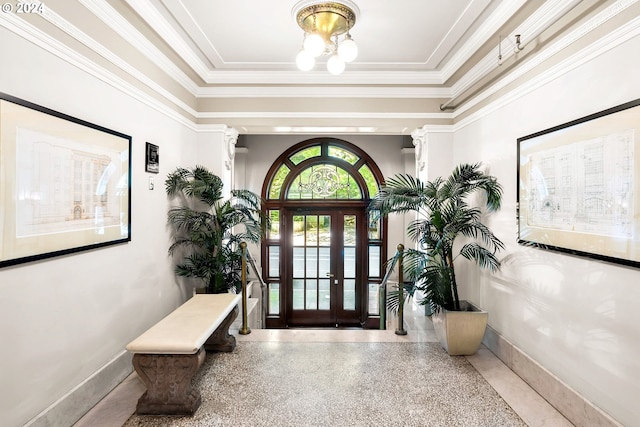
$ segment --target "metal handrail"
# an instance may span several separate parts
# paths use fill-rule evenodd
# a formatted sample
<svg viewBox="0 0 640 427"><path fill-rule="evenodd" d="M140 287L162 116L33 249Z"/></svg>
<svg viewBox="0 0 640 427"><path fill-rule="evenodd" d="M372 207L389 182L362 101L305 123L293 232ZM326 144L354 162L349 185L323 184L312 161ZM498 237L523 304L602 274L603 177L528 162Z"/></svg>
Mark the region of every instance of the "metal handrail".
<svg viewBox="0 0 640 427"><path fill-rule="evenodd" d="M240 242L241 254L241 272L242 294L242 325L239 331L239 334L246 335L252 333L248 325L247 300L247 279L246 275L247 265L247 246L246 242Z"/></svg>
<svg viewBox="0 0 640 427"><path fill-rule="evenodd" d="M398 265L399 265L398 272L398 325L395 332L396 335L405 335L408 333L404 328L404 319L403 315L404 299L404 278L403 276L404 272L403 265L404 245L399 244L397 248L398 260L399 260Z"/></svg>
<svg viewBox="0 0 640 427"><path fill-rule="evenodd" d="M404 250L404 245L399 244L396 252L387 267L386 272L379 286L379 302L380 324L380 329L382 330L386 329L386 308L387 304L386 291L387 282L398 260L400 260L400 277L399 284L402 283L402 279L403 263L402 257ZM402 316L401 311L399 311L399 315ZM400 323L402 326L403 322ZM396 333L398 333L397 329Z"/></svg>
<svg viewBox="0 0 640 427"><path fill-rule="evenodd" d="M247 255L247 259L251 268L258 279L260 284L262 295L261 323L263 328L265 327L267 308L268 308L267 289L267 283L263 280L262 275L255 262L255 259L252 255L249 249L247 247L246 251Z"/></svg>
<svg viewBox="0 0 640 427"><path fill-rule="evenodd" d="M247 316L248 316L246 304L247 294L247 266L251 267L251 268L258 279L260 283L262 298L261 318L262 322L263 329L264 327L266 319L267 301L267 296L266 294L267 286L259 270L256 265L255 260L245 242L240 242L241 254L241 270L242 292L243 305L242 306L243 324L239 333L244 334L249 334L250 330L247 324Z"/></svg>

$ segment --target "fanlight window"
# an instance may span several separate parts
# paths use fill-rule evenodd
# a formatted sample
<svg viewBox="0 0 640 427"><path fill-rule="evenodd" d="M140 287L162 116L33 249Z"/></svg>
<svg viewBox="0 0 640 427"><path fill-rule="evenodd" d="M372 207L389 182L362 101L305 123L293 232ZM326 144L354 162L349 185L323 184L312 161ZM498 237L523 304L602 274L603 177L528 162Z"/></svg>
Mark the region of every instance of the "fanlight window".
<svg viewBox="0 0 640 427"><path fill-rule="evenodd" d="M358 185L348 172L334 165L323 164L312 166L303 170L294 178L292 183L289 187L286 198L289 199L362 199L362 193Z"/></svg>
<svg viewBox="0 0 640 427"><path fill-rule="evenodd" d="M378 193L378 181L366 161L362 157L342 146L327 144L319 144L305 147L291 154L278 168L272 176L267 193L269 200L315 200L322 199L345 200L361 200L373 198Z"/></svg>

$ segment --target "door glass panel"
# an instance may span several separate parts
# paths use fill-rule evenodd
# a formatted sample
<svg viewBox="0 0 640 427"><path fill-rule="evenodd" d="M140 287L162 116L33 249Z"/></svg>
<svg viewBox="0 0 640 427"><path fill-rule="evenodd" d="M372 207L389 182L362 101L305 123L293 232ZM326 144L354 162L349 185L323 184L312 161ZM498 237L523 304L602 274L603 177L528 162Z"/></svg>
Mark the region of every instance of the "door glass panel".
<svg viewBox="0 0 640 427"><path fill-rule="evenodd" d="M306 272L305 277L318 277L318 248L314 247L312 248L306 247Z"/></svg>
<svg viewBox="0 0 640 427"><path fill-rule="evenodd" d="M269 277L280 277L280 246L268 246L268 273Z"/></svg>
<svg viewBox="0 0 640 427"><path fill-rule="evenodd" d="M344 278L356 278L356 254L355 247L344 247Z"/></svg>
<svg viewBox="0 0 640 427"><path fill-rule="evenodd" d="M343 309L346 310L355 310L355 279L344 279L343 294L344 294Z"/></svg>
<svg viewBox="0 0 640 427"><path fill-rule="evenodd" d="M370 240L380 240L380 231L381 233L380 224L380 211L374 210L369 213L369 224L368 231Z"/></svg>
<svg viewBox="0 0 640 427"><path fill-rule="evenodd" d="M304 216L297 215L293 217L293 245L300 246L304 245Z"/></svg>
<svg viewBox="0 0 640 427"><path fill-rule="evenodd" d="M369 248L369 277L380 277L380 254L381 246L375 246L371 245Z"/></svg>
<svg viewBox="0 0 640 427"><path fill-rule="evenodd" d="M318 278L326 278L331 273L330 268L330 247L321 247L317 250L319 250L319 271Z"/></svg>
<svg viewBox="0 0 640 427"><path fill-rule="evenodd" d="M267 239L280 239L280 210L269 210L268 215L269 216L270 224L267 235Z"/></svg>
<svg viewBox="0 0 640 427"><path fill-rule="evenodd" d="M331 242L331 218L329 215L319 216L319 222L318 226L319 232L319 246L330 246Z"/></svg>
<svg viewBox="0 0 640 427"><path fill-rule="evenodd" d="M300 278L304 277L305 273L305 264L304 247L293 247L293 274L294 278Z"/></svg>
<svg viewBox="0 0 640 427"><path fill-rule="evenodd" d="M374 315L378 315L380 310L379 309L379 284L375 283L369 283L368 288L368 313Z"/></svg>
<svg viewBox="0 0 640 427"><path fill-rule="evenodd" d="M269 307L268 311L270 315L278 315L280 312L280 283L269 283L269 293L268 291L269 298Z"/></svg>
<svg viewBox="0 0 640 427"><path fill-rule="evenodd" d="M318 216L306 216L306 226L305 224L306 232L306 246L315 246L318 241Z"/></svg>
<svg viewBox="0 0 640 427"><path fill-rule="evenodd" d="M330 279L319 279L319 292L318 309L323 310L330 310Z"/></svg>
<svg viewBox="0 0 640 427"><path fill-rule="evenodd" d="M318 303L318 297L317 299L318 293L317 289L318 279L307 279L306 282L306 304L305 306L307 310L316 310Z"/></svg>
<svg viewBox="0 0 640 427"><path fill-rule="evenodd" d="M356 215L344 215L343 220L343 234L344 238L343 253L343 310L355 310L356 304L356 299L355 295L356 287L355 288L356 280Z"/></svg>
<svg viewBox="0 0 640 427"><path fill-rule="evenodd" d="M297 309L299 310L304 309L304 279L293 279L293 309Z"/></svg>
<svg viewBox="0 0 640 427"><path fill-rule="evenodd" d="M356 219L355 215L344 215L344 246L354 246L356 242Z"/></svg>
<svg viewBox="0 0 640 427"><path fill-rule="evenodd" d="M331 290L329 278L331 271L331 215L299 215L294 217L293 277L293 310L329 310L331 305L330 294Z"/></svg>

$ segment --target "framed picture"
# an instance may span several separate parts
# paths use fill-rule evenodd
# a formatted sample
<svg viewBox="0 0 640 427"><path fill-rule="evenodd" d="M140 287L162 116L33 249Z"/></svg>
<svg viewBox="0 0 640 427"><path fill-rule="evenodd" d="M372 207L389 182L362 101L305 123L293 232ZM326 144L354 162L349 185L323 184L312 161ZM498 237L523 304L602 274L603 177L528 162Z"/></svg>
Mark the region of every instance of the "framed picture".
<svg viewBox="0 0 640 427"><path fill-rule="evenodd" d="M640 98L633 101L530 135L517 139L518 153L517 205L518 209L518 243L578 255L640 268L640 172Z"/></svg>
<svg viewBox="0 0 640 427"><path fill-rule="evenodd" d="M130 219L131 215L131 136L120 133L5 94L0 94L0 267L4 267L130 241L131 237Z"/></svg>
<svg viewBox="0 0 640 427"><path fill-rule="evenodd" d="M148 142L146 144L145 167L145 171L153 173L159 173L159 146L155 145Z"/></svg>

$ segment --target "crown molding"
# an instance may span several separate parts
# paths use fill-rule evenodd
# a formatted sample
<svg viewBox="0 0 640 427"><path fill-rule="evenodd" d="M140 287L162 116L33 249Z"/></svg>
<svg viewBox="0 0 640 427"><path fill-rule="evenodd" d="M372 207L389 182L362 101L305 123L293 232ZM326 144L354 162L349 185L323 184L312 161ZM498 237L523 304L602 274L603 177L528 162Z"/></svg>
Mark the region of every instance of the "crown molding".
<svg viewBox="0 0 640 427"><path fill-rule="evenodd" d="M200 76L206 76L209 70L205 63L199 57L193 53L193 50L168 23L152 5L150 1L146 0L125 0L131 7L144 20L166 41L177 54L181 56L190 67Z"/></svg>
<svg viewBox="0 0 640 427"><path fill-rule="evenodd" d="M453 118L453 113L396 113L348 112L274 112L266 111L244 112L230 111L228 112L207 112L197 113L196 117L199 119L214 119L237 118L253 119L258 118L270 118L277 119L290 118L315 119L449 119Z"/></svg>
<svg viewBox="0 0 640 427"><path fill-rule="evenodd" d="M190 114L194 115L196 111L188 105L148 77L143 73L105 47L49 8L44 8L42 18L46 20L59 29L84 45L151 89L156 93L183 110ZM73 59L76 63L83 63L93 69L97 70L98 66L78 53L68 48L58 41L50 37L43 37L44 33L35 27L27 24L26 28L30 31L47 46L52 46L57 45L56 51L64 51L66 56ZM105 82L103 75L109 72L101 68L102 72L91 73ZM122 80L117 77L116 80Z"/></svg>
<svg viewBox="0 0 640 427"><path fill-rule="evenodd" d="M144 55L165 72L174 80L194 95L198 91L198 87L194 81L183 72L165 55L131 24L125 19L112 7L106 2L99 2L88 0L79 0L79 2L107 25L115 32L120 35L143 55ZM79 40L81 43L86 44L84 40ZM79 36L86 36L86 33Z"/></svg>
<svg viewBox="0 0 640 427"><path fill-rule="evenodd" d="M505 24L516 11L526 3L526 0L512 0L502 3L499 7L480 27L475 33L454 56L451 60L446 63L442 70L444 81L448 79L464 65L470 58L489 38L496 30Z"/></svg>
<svg viewBox="0 0 640 427"><path fill-rule="evenodd" d="M640 34L640 17L637 17L594 42L587 47L572 55L535 77L528 80L513 90L455 125L456 129L460 129L521 97L612 49ZM519 79L533 69L574 43L579 39L603 24L639 1L640 0L620 0L552 44L530 60L496 83L482 92L453 112L454 119Z"/></svg>
<svg viewBox="0 0 640 427"><path fill-rule="evenodd" d="M450 98L452 94L451 88L439 87L386 87L372 86L350 87L317 86L303 87L286 87L280 86L258 87L207 87L198 89L197 98L325 98Z"/></svg>
<svg viewBox="0 0 640 427"><path fill-rule="evenodd" d="M497 45L468 72L457 81L451 88L454 98L460 95L489 73L500 66L498 62L498 58L499 52L503 52L503 61L515 55L513 41L516 34L520 34L525 42L533 40L575 6L580 3L580 0L565 0L559 1L546 2L517 29L503 38L502 42L497 43ZM505 13L514 13L513 9Z"/></svg>
<svg viewBox="0 0 640 427"><path fill-rule="evenodd" d="M142 91L137 87L129 83L79 54L62 43L13 14L0 14L0 25L28 41L112 87L126 94L136 100L144 104L191 129L196 130L195 123ZM45 10L49 15L47 19L56 19L46 7ZM195 117L195 110L189 108L187 111Z"/></svg>
<svg viewBox="0 0 640 427"><path fill-rule="evenodd" d="M437 85L445 83L441 71L363 71L347 70L339 76L334 76L322 71L312 71L304 73L296 70L286 71L262 71L258 72L246 71L215 70L207 72L204 78L208 84L276 84L289 85L293 84L304 85L353 85L357 86L366 85L388 85L392 86L405 85Z"/></svg>

